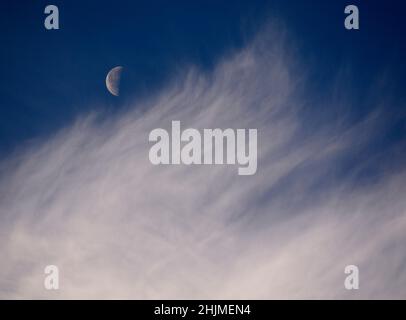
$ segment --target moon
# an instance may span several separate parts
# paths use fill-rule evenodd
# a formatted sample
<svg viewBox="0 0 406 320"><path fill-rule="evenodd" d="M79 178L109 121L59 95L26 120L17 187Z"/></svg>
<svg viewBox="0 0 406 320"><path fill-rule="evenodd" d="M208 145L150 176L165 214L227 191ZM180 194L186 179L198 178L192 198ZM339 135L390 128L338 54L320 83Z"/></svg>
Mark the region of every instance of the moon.
<svg viewBox="0 0 406 320"><path fill-rule="evenodd" d="M111 94L115 96L119 96L120 90L120 81L123 68L122 66L118 66L116 67L115 67L109 71L106 77L106 86L108 90Z"/></svg>

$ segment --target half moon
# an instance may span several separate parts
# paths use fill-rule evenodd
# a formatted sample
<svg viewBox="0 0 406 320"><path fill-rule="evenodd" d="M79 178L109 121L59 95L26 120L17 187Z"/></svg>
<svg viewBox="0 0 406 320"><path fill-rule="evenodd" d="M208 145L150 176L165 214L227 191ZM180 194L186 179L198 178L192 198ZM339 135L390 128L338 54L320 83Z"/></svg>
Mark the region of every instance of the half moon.
<svg viewBox="0 0 406 320"><path fill-rule="evenodd" d="M106 77L106 86L109 92L115 96L119 96L120 90L120 83L121 75L123 68L124 67L118 66L110 70Z"/></svg>

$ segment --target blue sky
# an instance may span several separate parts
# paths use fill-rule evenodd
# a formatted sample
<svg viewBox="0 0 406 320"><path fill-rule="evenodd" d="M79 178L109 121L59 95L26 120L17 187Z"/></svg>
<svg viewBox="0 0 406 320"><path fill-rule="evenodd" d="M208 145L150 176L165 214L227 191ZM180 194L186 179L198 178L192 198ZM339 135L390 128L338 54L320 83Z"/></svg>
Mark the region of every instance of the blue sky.
<svg viewBox="0 0 406 320"><path fill-rule="evenodd" d="M52 1L60 10L60 30L47 31L43 26L45 1L4 1L0 3L1 66L0 105L0 249L3 258L0 270L0 298L81 298L244 299L325 298L329 299L404 298L406 285L406 244L405 81L404 1L300 1ZM173 120L181 121L181 128L254 128L258 130L258 171L252 176L239 176L233 165L154 165L148 160L150 131L157 128L168 128ZM106 72L118 65L124 66L120 97L113 97L105 87ZM44 266L52 264L60 267L61 291L44 291ZM360 11L360 31L349 31L344 28L344 6L357 3ZM359 291L344 290L344 269L348 265L358 265L362 277Z"/></svg>
<svg viewBox="0 0 406 320"><path fill-rule="evenodd" d="M141 98L163 85L175 71L188 64L193 64L209 70L221 56L243 46L267 20L280 20L285 24L304 63L309 66L311 78L306 89L313 92L316 99L329 99L331 85L341 68L348 68L348 91L358 97L360 103L344 111L353 113L355 117L362 115L371 107L364 100L375 80L385 74L389 81L387 90L392 90L391 96L404 102L405 46L404 38L405 26L402 22L405 6L402 1L354 1L350 3L358 4L361 14L361 30L352 32L343 29L344 8L348 1L195 1L53 1L59 7L61 30L48 32L43 26L45 1L2 1L0 25L3 41L0 59L0 66L4 75L0 89L0 154L6 154L28 140L49 134L68 124L79 114L97 109L114 111L124 107L126 98ZM127 78L123 85L124 95L120 100L112 98L105 89L104 80L107 70L116 65L125 65ZM397 124L397 131L392 134L392 138L403 137L405 129ZM402 103L394 103L391 108L400 108L392 111L404 116ZM334 115L334 111L329 110L327 116Z"/></svg>

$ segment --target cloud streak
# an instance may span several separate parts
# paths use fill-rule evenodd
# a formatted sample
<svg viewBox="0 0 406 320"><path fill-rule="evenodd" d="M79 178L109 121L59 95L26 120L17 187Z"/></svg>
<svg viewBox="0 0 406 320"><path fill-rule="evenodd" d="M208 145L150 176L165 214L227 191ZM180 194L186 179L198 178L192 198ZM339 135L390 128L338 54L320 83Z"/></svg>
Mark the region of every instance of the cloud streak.
<svg viewBox="0 0 406 320"><path fill-rule="evenodd" d="M2 256L0 271L0 298L135 298L139 299L180 298L261 298L405 298L406 228L405 172L400 168L384 174L375 182L355 186L351 178L334 178L330 174L349 156L358 152L373 140L379 118L375 114L367 115L363 121L350 126L342 119L306 130L312 124L311 117L302 117L302 110L313 98L305 93L306 73L284 36L269 27L242 50L228 55L209 73L191 66L159 92L132 106L131 110L102 120L97 116L82 117L76 123L44 141L3 161L0 185L0 245ZM155 166L148 161L148 134L155 128L170 128L171 120L180 120L184 128L258 128L258 172L253 176L238 176L234 166L191 165ZM60 268L60 291L50 292L43 288L44 266L54 264ZM344 266L354 264L360 267L360 291L344 290ZM332 100L324 108L334 108L336 101Z"/></svg>

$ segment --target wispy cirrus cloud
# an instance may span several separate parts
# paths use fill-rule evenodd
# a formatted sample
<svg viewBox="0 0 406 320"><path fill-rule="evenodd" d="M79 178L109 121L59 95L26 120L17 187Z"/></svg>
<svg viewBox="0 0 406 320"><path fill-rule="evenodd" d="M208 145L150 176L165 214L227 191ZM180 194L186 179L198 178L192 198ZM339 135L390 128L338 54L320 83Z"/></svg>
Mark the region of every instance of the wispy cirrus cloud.
<svg viewBox="0 0 406 320"><path fill-rule="evenodd" d="M312 118L318 109L302 118L302 108L314 100L305 90L307 74L284 37L270 27L242 50L224 57L210 73L191 67L160 91L142 102L135 102L132 110L101 121L97 116L84 117L52 137L5 160L2 166L0 216L0 246L2 254L0 273L0 297L6 298L279 298L405 298L406 276L404 272L406 233L405 171L400 168L384 174L372 183L356 184L351 177L341 178L329 174L342 164L343 159L362 150L362 146L372 143L379 121L376 114L367 115L363 121L350 125L344 117L321 125L312 125ZM183 128L258 128L258 171L254 176L241 177L236 174L236 166L153 166L148 159L148 133L155 128L170 128L171 120L180 120ZM48 263L60 267L60 290L48 292L43 287L43 269ZM344 267L349 264L359 265L361 281L359 291L345 291L344 286ZM332 98L324 108L333 108L337 102Z"/></svg>

